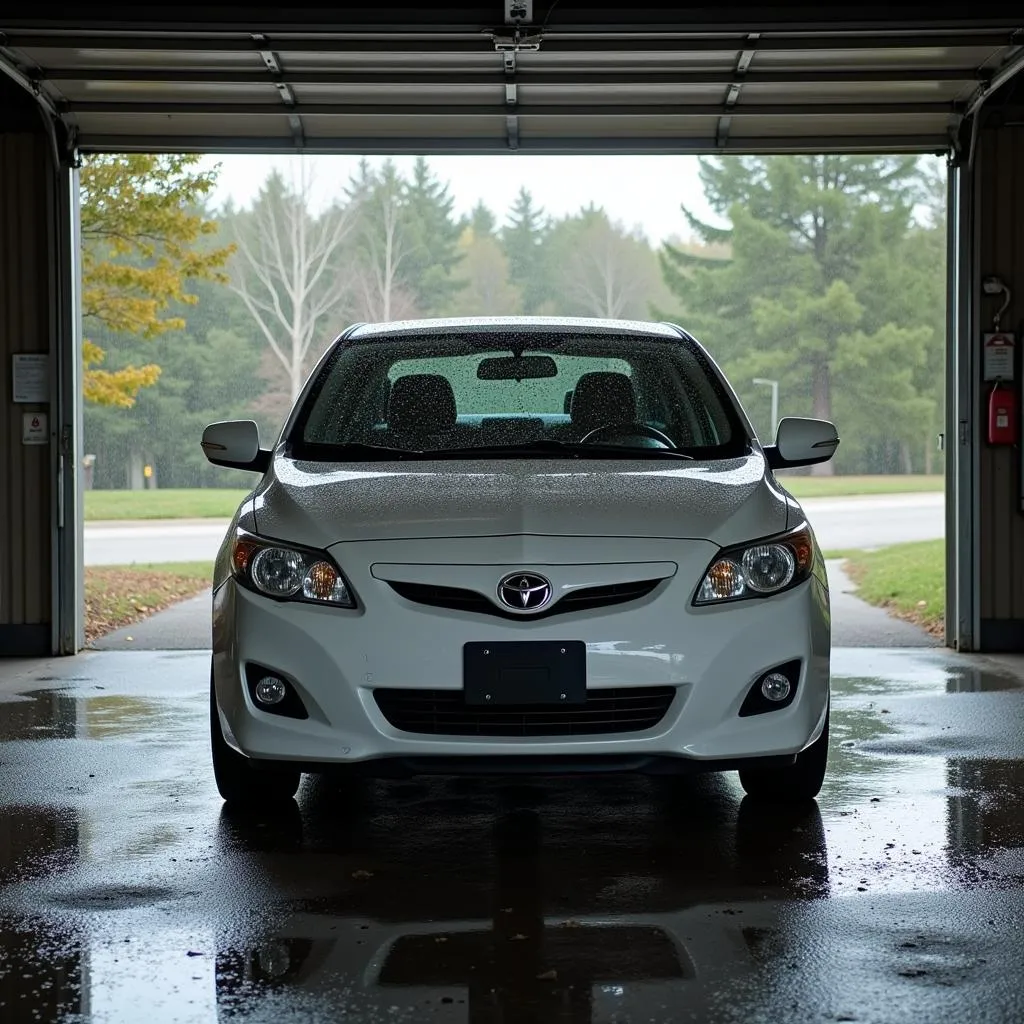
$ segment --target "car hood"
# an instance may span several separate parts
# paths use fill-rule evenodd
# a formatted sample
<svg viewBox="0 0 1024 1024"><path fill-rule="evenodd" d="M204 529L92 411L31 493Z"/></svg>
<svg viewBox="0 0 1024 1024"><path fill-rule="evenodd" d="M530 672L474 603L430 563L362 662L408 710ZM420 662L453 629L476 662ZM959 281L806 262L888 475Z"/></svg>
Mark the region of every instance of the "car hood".
<svg viewBox="0 0 1024 1024"><path fill-rule="evenodd" d="M788 497L768 478L762 454L755 452L745 457L714 462L509 460L378 463L358 465L295 461L278 456L254 497L255 527L264 536L323 549L337 542L523 535L706 539L723 546L783 531L787 527Z"/></svg>

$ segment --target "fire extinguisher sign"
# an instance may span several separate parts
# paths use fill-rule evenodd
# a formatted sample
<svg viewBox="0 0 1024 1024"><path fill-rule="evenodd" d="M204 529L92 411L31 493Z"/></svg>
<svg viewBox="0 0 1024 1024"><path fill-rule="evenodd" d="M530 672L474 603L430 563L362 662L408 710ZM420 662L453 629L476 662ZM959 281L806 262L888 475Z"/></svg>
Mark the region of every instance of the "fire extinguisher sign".
<svg viewBox="0 0 1024 1024"><path fill-rule="evenodd" d="M1007 332L995 332L983 334L983 376L985 381L1010 381L1014 379L1015 355L1015 335Z"/></svg>

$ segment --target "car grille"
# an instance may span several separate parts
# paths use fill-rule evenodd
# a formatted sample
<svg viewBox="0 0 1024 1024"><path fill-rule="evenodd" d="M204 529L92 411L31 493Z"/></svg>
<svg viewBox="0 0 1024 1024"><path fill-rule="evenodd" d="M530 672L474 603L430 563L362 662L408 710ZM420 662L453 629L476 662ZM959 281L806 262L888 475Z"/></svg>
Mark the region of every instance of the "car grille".
<svg viewBox="0 0 1024 1024"><path fill-rule="evenodd" d="M462 690L410 689L379 688L374 691L375 700L381 712L392 726L404 732L453 736L575 736L633 732L654 728L664 717L676 692L673 686L596 689L588 690L585 704L563 705L557 704L480 706L465 704Z"/></svg>
<svg viewBox="0 0 1024 1024"><path fill-rule="evenodd" d="M633 601L648 595L661 583L661 578L585 588L568 593L552 606L532 615L517 614L504 611L485 596L473 590L429 584L388 581L390 587L403 598L425 605L472 612L510 619L536 619Z"/></svg>

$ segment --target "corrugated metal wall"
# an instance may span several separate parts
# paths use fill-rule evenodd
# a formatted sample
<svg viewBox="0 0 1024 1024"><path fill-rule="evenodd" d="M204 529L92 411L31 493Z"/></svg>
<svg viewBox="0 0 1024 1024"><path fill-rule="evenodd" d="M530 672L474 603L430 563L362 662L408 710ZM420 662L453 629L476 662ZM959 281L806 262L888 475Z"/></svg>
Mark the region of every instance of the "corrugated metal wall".
<svg viewBox="0 0 1024 1024"><path fill-rule="evenodd" d="M979 395L980 465L980 630L979 650L1024 650L1024 515L1021 511L1021 446L993 447L987 444L987 412L990 386L982 384ZM1012 300L1002 318L1001 329L1018 332L1017 395L1021 393L1022 364L1018 353L1024 344L1024 126L1007 124L979 132L976 171L978 175L978 217L979 271L982 277L995 274L1011 288ZM982 331L990 331L993 316L1003 299L981 296L979 309ZM1018 430L1023 420L1018 410Z"/></svg>
<svg viewBox="0 0 1024 1024"><path fill-rule="evenodd" d="M50 203L53 194L52 173L46 137L40 132L0 132L0 641L0 654L44 654L51 650L51 445L23 445L22 440L22 414L35 411L53 414L47 405L15 404L12 399L12 355L19 353L49 353L52 329L51 272L48 261L48 243L51 231Z"/></svg>

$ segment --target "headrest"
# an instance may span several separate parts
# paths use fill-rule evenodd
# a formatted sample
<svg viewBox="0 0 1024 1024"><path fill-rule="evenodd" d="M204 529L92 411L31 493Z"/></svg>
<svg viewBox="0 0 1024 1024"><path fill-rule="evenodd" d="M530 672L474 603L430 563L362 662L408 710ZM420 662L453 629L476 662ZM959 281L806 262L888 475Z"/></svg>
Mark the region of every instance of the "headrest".
<svg viewBox="0 0 1024 1024"><path fill-rule="evenodd" d="M570 413L572 424L588 431L607 424L616 423L628 423L636 421L636 398L631 380L625 374L614 372L589 372L580 377L572 394Z"/></svg>
<svg viewBox="0 0 1024 1024"><path fill-rule="evenodd" d="M444 376L437 374L420 374L400 377L392 385L388 408L388 429L396 433L414 435L430 435L450 429L456 422L456 404L452 386Z"/></svg>

